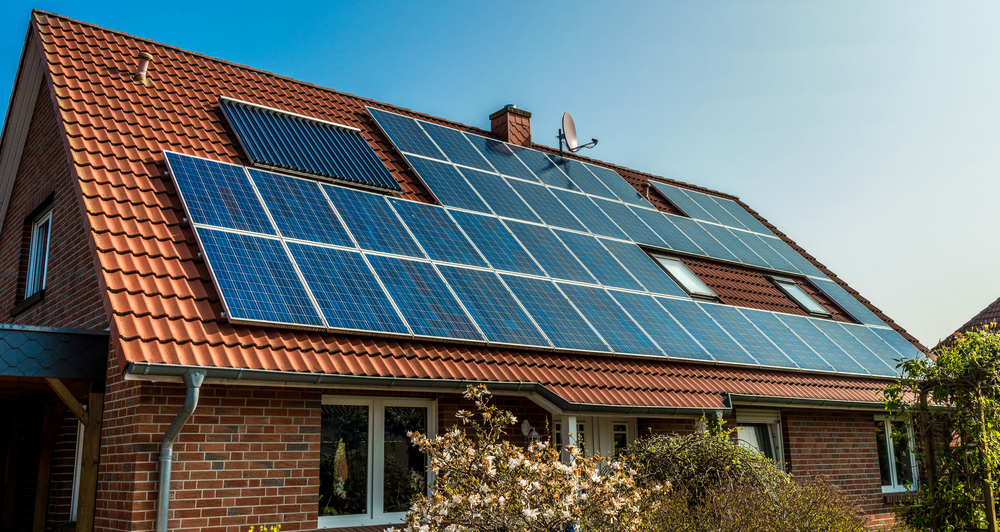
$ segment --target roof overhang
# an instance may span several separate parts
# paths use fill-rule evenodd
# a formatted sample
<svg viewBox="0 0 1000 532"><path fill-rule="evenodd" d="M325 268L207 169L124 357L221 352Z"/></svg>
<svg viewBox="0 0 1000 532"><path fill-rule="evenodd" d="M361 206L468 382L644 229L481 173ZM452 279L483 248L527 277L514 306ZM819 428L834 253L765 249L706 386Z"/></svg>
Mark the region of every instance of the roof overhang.
<svg viewBox="0 0 1000 532"><path fill-rule="evenodd" d="M850 401L794 397L785 397L739 394L727 394L723 401L726 406L731 408L735 405L747 405L781 407L794 407L819 409L886 411L885 403L877 402Z"/></svg>
<svg viewBox="0 0 1000 532"><path fill-rule="evenodd" d="M27 378L85 379L104 382L106 373L110 334L106 331L100 331L5 324L0 324L0 378L8 377Z"/></svg>

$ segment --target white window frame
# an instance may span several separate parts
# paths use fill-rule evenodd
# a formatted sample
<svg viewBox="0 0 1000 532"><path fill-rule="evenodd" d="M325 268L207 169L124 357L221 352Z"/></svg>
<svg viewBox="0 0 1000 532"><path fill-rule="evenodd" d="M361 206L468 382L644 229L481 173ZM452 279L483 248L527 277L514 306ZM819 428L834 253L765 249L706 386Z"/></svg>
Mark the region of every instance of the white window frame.
<svg viewBox="0 0 1000 532"><path fill-rule="evenodd" d="M77 426L73 477L70 512L70 521L75 521L77 513L80 482L85 425L81 421L77 421ZM86 410L86 404L82 407Z"/></svg>
<svg viewBox="0 0 1000 532"><path fill-rule="evenodd" d="M833 315L828 311L817 301L813 298L793 279L776 276L769 277L775 285L804 310L813 316L830 318ZM810 302L814 308L810 308Z"/></svg>
<svg viewBox="0 0 1000 532"><path fill-rule="evenodd" d="M782 429L780 411L761 410L756 411L738 412L736 414L737 436L741 444L749 448L753 448L748 442L740 437L740 425L758 425L762 424L767 425L769 440L773 457L776 464L780 469L784 470L785 463L782 436Z"/></svg>
<svg viewBox="0 0 1000 532"><path fill-rule="evenodd" d="M555 431L559 436L560 442L569 442L576 445L579 439L580 431L579 427L584 427L583 434L584 453L588 457L598 453L605 458L614 458L615 449L614 438L614 425L626 424L626 444L631 444L635 439L637 432L637 418L597 416L562 416L561 420L555 422ZM563 459L567 459L567 453L563 453Z"/></svg>
<svg viewBox="0 0 1000 532"><path fill-rule="evenodd" d="M714 300L719 300L718 295L713 292L697 275L688 268L680 258L654 254L652 256L664 271L684 290L692 297Z"/></svg>
<svg viewBox="0 0 1000 532"><path fill-rule="evenodd" d="M889 485L881 485L882 493L896 493L913 491L917 488L918 478L918 466L913 444L914 440L914 433L913 428L910 424L906 423L907 435L907 442L910 452L910 458L913 481L912 485L901 484L897 484L897 477L895 453L895 449L892 430L892 422L902 420L894 417L882 415L875 415L874 420L883 424L883 430L887 440L885 443L887 447L887 455L891 484ZM881 462L879 465L881 469Z"/></svg>
<svg viewBox="0 0 1000 532"><path fill-rule="evenodd" d="M427 432L430 437L437 435L437 400L411 397L382 397L332 396L322 397L322 405L369 406L368 446L368 474L367 513L343 516L319 516L318 521L318 528L335 528L403 523L406 512L383 513L384 501L383 495L384 475L384 411L385 407L399 406L408 407L427 407ZM431 493L430 489L432 478L429 474L427 495Z"/></svg>
<svg viewBox="0 0 1000 532"><path fill-rule="evenodd" d="M47 270L51 238L52 222L52 209L50 208L35 219L32 223L29 250L29 258L25 289L25 298L29 297L40 291L45 289L47 277ZM39 237L42 224L45 224L45 239L44 250L40 248ZM39 259L43 261L40 273L40 280L35 273Z"/></svg>

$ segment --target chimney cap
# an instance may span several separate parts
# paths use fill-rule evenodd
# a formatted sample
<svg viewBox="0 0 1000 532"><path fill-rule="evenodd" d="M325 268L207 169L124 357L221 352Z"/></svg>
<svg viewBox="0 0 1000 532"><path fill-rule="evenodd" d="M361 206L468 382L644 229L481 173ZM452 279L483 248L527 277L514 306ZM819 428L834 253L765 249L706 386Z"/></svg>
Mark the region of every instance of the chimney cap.
<svg viewBox="0 0 1000 532"><path fill-rule="evenodd" d="M139 57L149 60L151 60L154 58L153 55L148 52L144 51L143 51L139 53Z"/></svg>
<svg viewBox="0 0 1000 532"><path fill-rule="evenodd" d="M492 120L506 113L510 113L530 118L532 113L517 108L515 104L506 104L504 107L490 115L488 119Z"/></svg>

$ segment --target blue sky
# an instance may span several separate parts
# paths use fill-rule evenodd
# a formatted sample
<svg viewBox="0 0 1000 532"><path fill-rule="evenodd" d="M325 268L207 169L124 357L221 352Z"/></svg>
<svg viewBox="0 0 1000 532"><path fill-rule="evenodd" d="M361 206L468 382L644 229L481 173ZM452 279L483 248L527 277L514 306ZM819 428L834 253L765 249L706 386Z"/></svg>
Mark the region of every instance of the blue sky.
<svg viewBox="0 0 1000 532"><path fill-rule="evenodd" d="M508 102L531 111L534 141L552 145L563 110L574 114L581 138L598 137L600 145L585 155L738 195L930 347L1000 295L1000 252L995 229L1000 217L1000 39L998 2L743 2L389 2L377 3L205 2L129 3L7 0L0 7L0 97L7 103L32 6L128 33L488 129L488 115Z"/></svg>

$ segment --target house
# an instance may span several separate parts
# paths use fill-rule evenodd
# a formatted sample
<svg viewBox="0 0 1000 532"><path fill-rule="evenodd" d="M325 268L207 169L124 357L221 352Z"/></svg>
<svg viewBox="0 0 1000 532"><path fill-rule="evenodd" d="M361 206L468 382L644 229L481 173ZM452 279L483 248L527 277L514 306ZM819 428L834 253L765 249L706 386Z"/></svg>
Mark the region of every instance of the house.
<svg viewBox="0 0 1000 532"><path fill-rule="evenodd" d="M436 431L454 423L467 383L485 383L522 422L511 435L517 443L548 437L609 455L641 434L694 431L703 417L725 418L744 440L796 475L827 477L859 501L873 522L888 522L912 472L887 438L894 425L881 416L880 390L896 376L893 360L926 351L914 338L737 197L532 143L530 113L508 105L492 115L489 132L36 10L30 21L0 144L0 302L10 313L0 332L0 418L4 461L3 530L245 530L248 526L281 524L284 531L378 526L398 521L410 495L427 487L423 461L406 443L407 430Z"/></svg>
<svg viewBox="0 0 1000 532"><path fill-rule="evenodd" d="M991 324L995 324L1000 318L1000 298L990 304L960 327L947 339L940 343L946 342L956 334L975 330Z"/></svg>

